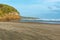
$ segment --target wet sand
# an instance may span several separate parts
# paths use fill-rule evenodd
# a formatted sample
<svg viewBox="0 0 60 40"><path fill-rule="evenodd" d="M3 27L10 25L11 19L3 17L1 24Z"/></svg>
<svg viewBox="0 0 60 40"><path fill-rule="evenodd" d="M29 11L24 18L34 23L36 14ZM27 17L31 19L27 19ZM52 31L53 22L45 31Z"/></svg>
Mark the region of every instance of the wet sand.
<svg viewBox="0 0 60 40"><path fill-rule="evenodd" d="M60 25L58 24L50 24L36 23L25 23L11 22L0 22L0 40L60 40Z"/></svg>

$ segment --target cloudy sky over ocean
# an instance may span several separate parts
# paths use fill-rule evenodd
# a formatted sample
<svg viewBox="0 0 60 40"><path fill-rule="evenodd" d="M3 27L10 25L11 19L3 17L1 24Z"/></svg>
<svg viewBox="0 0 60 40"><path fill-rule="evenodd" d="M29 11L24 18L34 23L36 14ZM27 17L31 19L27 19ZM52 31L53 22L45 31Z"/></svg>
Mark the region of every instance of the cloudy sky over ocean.
<svg viewBox="0 0 60 40"><path fill-rule="evenodd" d="M3 4L7 4L12 6L16 8L20 13L20 15L30 17L35 17L42 18L46 19L44 18L49 19L59 19L60 17L60 0L0 0L1 5L3 2Z"/></svg>

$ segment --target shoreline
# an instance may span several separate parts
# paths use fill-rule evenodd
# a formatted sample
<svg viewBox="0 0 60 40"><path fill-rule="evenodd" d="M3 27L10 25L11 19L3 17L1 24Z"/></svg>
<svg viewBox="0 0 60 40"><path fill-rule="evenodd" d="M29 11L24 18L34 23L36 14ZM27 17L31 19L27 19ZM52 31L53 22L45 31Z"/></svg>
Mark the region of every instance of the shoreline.
<svg viewBox="0 0 60 40"><path fill-rule="evenodd" d="M55 25L60 25L60 24L57 24L49 23L37 22L23 22L11 21L3 21L6 22L17 23L24 23L35 24L44 24ZM1 20L1 22L2 22L2 21Z"/></svg>

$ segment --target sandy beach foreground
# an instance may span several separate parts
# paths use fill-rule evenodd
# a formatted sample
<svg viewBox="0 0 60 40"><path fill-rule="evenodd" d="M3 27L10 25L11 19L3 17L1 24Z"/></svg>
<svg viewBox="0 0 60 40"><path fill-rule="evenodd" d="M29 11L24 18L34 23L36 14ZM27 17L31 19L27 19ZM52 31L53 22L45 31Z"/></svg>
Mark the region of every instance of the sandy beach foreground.
<svg viewBox="0 0 60 40"><path fill-rule="evenodd" d="M60 40L60 25L51 24L47 24L35 23L24 23L10 22L0 22L0 40Z"/></svg>

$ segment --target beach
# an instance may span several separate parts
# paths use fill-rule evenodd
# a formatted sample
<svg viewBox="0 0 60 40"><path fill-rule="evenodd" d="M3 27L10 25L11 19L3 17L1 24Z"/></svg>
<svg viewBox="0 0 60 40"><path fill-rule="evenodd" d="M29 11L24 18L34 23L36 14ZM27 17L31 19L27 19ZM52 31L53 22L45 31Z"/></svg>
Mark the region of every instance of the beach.
<svg viewBox="0 0 60 40"><path fill-rule="evenodd" d="M30 22L32 23L26 22L28 23L20 22L22 23L18 22L0 22L0 40L60 40L60 24L52 24L38 23L34 23Z"/></svg>

